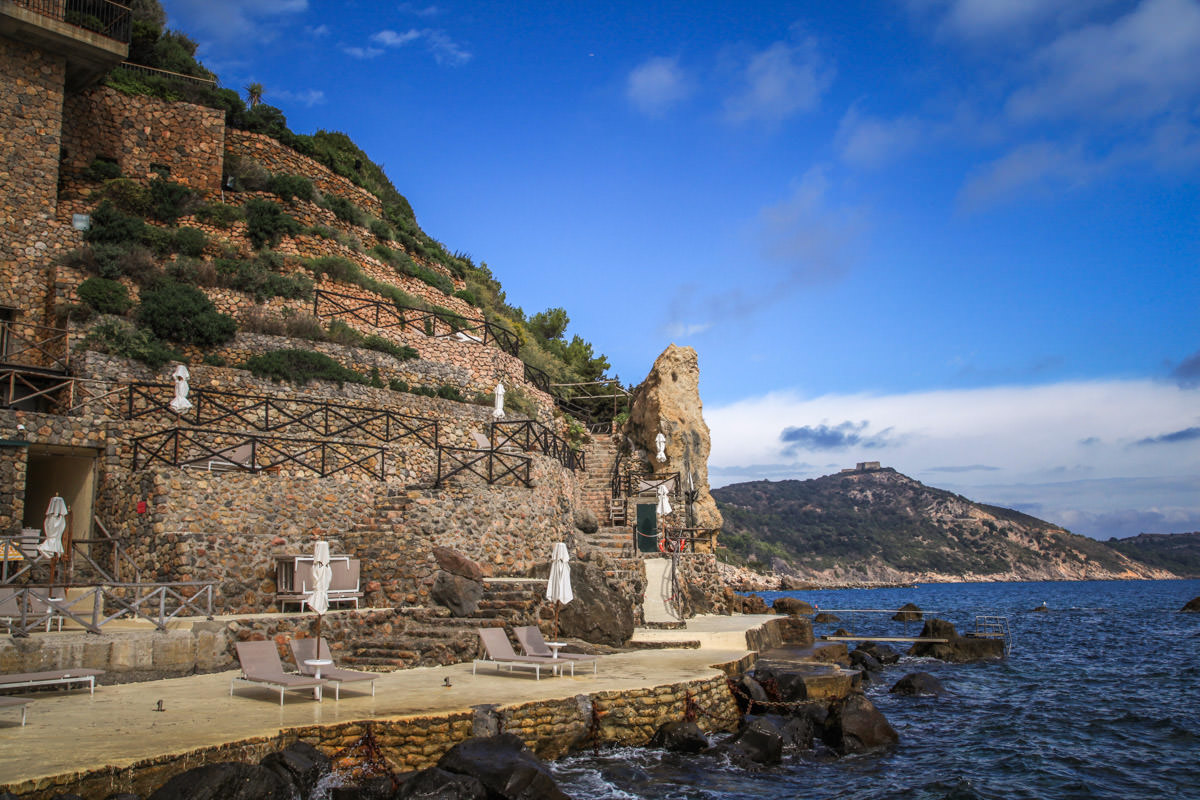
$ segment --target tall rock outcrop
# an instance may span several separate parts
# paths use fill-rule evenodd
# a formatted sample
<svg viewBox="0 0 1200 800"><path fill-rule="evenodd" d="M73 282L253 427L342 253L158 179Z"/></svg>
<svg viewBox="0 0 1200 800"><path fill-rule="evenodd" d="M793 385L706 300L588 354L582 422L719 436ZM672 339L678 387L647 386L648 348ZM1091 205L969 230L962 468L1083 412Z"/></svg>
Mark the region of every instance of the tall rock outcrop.
<svg viewBox="0 0 1200 800"><path fill-rule="evenodd" d="M694 518L689 523L695 527L718 529L722 527L722 517L710 492L707 470L711 442L709 429L702 417L702 404L699 393L699 370L697 353L694 349L671 344L656 360L646 379L633 391L630 410L630 420L625 431L635 447L640 448L657 472L678 472L683 490L689 489L689 476L698 495L693 505ZM656 461L657 449L655 439L660 430L665 437L666 463Z"/></svg>

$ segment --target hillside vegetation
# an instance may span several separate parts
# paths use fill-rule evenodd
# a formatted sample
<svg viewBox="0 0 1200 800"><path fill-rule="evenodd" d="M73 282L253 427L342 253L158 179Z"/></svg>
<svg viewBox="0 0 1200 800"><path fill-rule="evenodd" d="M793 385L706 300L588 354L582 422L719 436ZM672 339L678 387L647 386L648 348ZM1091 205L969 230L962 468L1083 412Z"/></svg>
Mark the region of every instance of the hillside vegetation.
<svg viewBox="0 0 1200 800"><path fill-rule="evenodd" d="M1013 510L975 503L961 496L927 486L890 468L837 474L810 480L760 481L730 485L713 491L725 520L722 540L735 562L810 578L869 581L982 579L1009 580L1169 577L1135 562L1102 543L1069 532L1057 526Z"/></svg>
<svg viewBox="0 0 1200 800"><path fill-rule="evenodd" d="M1172 534L1154 534L1144 533L1133 537L1108 539L1107 545L1129 557L1154 567L1171 571L1183 578L1200 578L1200 532Z"/></svg>
<svg viewBox="0 0 1200 800"><path fill-rule="evenodd" d="M569 315L563 307L532 314L509 302L501 285L485 261L477 263L468 253L454 252L419 227L414 210L381 167L342 132L320 130L309 135L292 132L283 111L261 100L271 92L258 84L246 87L248 104L236 90L220 86L219 77L195 58L197 44L184 33L168 29L166 16L157 0L134 0L130 63L216 82L211 84L117 67L106 77L106 85L119 91L208 106L224 112L227 126L272 137L378 197L383 211L379 219L371 219L340 198L317 198L342 219L356 223L389 244L373 254L401 270L452 293L438 282L446 280L428 267L436 266L465 281L467 287L453 294L477 309L480 316L515 333L520 341L520 357L526 364L545 373L552 383L574 384L593 382L606 377L610 362L579 335L568 335ZM297 176L263 174L254 166L227 159L224 178L241 188L272 191L287 203L294 194L310 200L313 188ZM298 233L285 214L259 205L246 211L251 226L256 248L272 247L281 237ZM261 275L272 268L269 257L259 261L253 283L260 298L283 292L302 297L307 289ZM590 404L579 410L603 419L612 416L611 402ZM369 286L401 304L423 305L384 287ZM587 387L559 390L566 397L587 395ZM114 201L115 208L129 214L131 207ZM160 255L173 247L169 244L158 248ZM213 208L214 215L229 211Z"/></svg>

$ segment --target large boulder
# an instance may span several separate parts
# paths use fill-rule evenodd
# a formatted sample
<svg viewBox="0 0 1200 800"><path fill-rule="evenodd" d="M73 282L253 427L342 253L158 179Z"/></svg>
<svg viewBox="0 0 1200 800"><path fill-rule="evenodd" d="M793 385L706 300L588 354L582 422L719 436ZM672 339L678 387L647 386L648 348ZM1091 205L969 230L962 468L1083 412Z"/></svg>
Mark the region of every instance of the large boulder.
<svg viewBox="0 0 1200 800"><path fill-rule="evenodd" d="M945 690L940 681L932 675L926 672L914 672L906 675L894 684L888 692L905 696L937 696L943 694Z"/></svg>
<svg viewBox="0 0 1200 800"><path fill-rule="evenodd" d="M633 391L630 404L630 419L625 431L635 445L647 454L656 472L679 472L684 489L688 486L689 475L697 495L691 507L694 516L688 523L700 528L721 529L722 517L710 493L707 465L711 444L709 428L703 420L699 386L698 358L695 349L671 344L656 360L648 376ZM665 452L667 460L664 464L656 461L655 437L661 431L666 439Z"/></svg>
<svg viewBox="0 0 1200 800"><path fill-rule="evenodd" d="M582 508L576 510L574 514L574 525L580 531L586 534L596 533L599 528L599 522L595 513L589 509Z"/></svg>
<svg viewBox="0 0 1200 800"><path fill-rule="evenodd" d="M895 621L920 621L923 617L921 610L916 604L910 602L902 606L892 618Z"/></svg>
<svg viewBox="0 0 1200 800"><path fill-rule="evenodd" d="M869 673L881 672L883 664L870 653L861 649L857 649L852 652L849 655L851 665Z"/></svg>
<svg viewBox="0 0 1200 800"><path fill-rule="evenodd" d="M808 615L812 614L816 611L811 604L793 597L784 596L775 599L773 603L773 608L777 614L796 615Z"/></svg>
<svg viewBox="0 0 1200 800"><path fill-rule="evenodd" d="M746 717L736 735L726 743L727 750L735 761L743 764L774 765L781 762L783 747L783 737L779 729L766 717Z"/></svg>
<svg viewBox="0 0 1200 800"><path fill-rule="evenodd" d="M476 562L457 550L442 546L435 546L432 551L440 569L446 572L481 583L485 575L483 568Z"/></svg>
<svg viewBox="0 0 1200 800"><path fill-rule="evenodd" d="M307 797L311 794L320 779L331 771L331 763L329 758L308 742L298 741L289 745L281 751L268 754L260 761L260 765L270 770L280 777L289 787L294 796Z"/></svg>
<svg viewBox="0 0 1200 800"><path fill-rule="evenodd" d="M856 651L861 651L869 654L873 657L881 664L888 665L897 663L901 657L900 653L887 644L879 642L862 642L856 647Z"/></svg>
<svg viewBox="0 0 1200 800"><path fill-rule="evenodd" d="M815 623L832 623L841 621L840 618L835 615L825 612L819 612L814 616L813 621Z"/></svg>
<svg viewBox="0 0 1200 800"><path fill-rule="evenodd" d="M912 656L933 658L945 661L961 663L1000 658L1004 656L1004 643L1002 639L962 637L958 635L952 623L936 618L929 618L925 622L919 638L947 639L946 643L934 642L915 642L908 652Z"/></svg>
<svg viewBox="0 0 1200 800"><path fill-rule="evenodd" d="M484 591L484 586L481 582L440 569L435 575L430 596L434 602L449 609L454 617L469 617L477 610Z"/></svg>
<svg viewBox="0 0 1200 800"><path fill-rule="evenodd" d="M897 733L873 704L864 695L854 694L841 701L832 705L822 733L824 743L839 754L865 753L894 745L899 738Z"/></svg>
<svg viewBox="0 0 1200 800"><path fill-rule="evenodd" d="M1186 612L1200 612L1200 595L1191 600L1182 607L1181 611Z"/></svg>
<svg viewBox="0 0 1200 800"><path fill-rule="evenodd" d="M671 721L660 726L650 741L650 746L662 748L671 752L690 754L698 753L708 748L710 744L707 737L695 722L685 721Z"/></svg>
<svg viewBox="0 0 1200 800"><path fill-rule="evenodd" d="M806 708L802 707L786 716L775 714L764 714L759 717L769 722L779 731L783 747L787 749L806 750L811 749L817 731L821 725L812 714L806 713ZM819 704L803 704L806 706Z"/></svg>
<svg viewBox="0 0 1200 800"><path fill-rule="evenodd" d="M231 762L221 762L193 768L175 776L149 796L148 800L292 800L291 787L273 770L260 765Z"/></svg>
<svg viewBox="0 0 1200 800"><path fill-rule="evenodd" d="M437 767L431 767L411 775L400 787L393 796L393 800L488 800L488 791L478 779L472 776L452 773Z"/></svg>
<svg viewBox="0 0 1200 800"><path fill-rule="evenodd" d="M568 796L560 790L543 763L527 749L519 737L505 733L490 737L475 737L456 744L442 756L437 766L448 772L475 777L486 788L490 795L507 800L569 800Z"/></svg>
<svg viewBox="0 0 1200 800"><path fill-rule="evenodd" d="M603 569L591 562L572 561L570 565L574 600L561 608L559 618L560 636L578 638L589 642L621 647L632 637L634 629L633 608L629 597L609 585Z"/></svg>
<svg viewBox="0 0 1200 800"><path fill-rule="evenodd" d="M809 661L795 661L779 658L760 658L754 667L754 679L764 686L769 694L774 691L780 701L789 703L813 700L830 700L843 698L853 691L857 673L842 669L834 664L817 663Z"/></svg>
<svg viewBox="0 0 1200 800"><path fill-rule="evenodd" d="M765 614L769 613L770 609L763 598L756 594L751 594L741 598L741 604L740 612L746 614Z"/></svg>

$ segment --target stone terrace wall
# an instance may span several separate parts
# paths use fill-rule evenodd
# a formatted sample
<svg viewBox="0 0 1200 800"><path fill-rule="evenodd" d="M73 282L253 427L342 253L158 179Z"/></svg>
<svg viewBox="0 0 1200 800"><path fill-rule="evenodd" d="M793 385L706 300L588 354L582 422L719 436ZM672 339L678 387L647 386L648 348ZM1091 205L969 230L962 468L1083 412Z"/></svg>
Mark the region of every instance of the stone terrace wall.
<svg viewBox="0 0 1200 800"><path fill-rule="evenodd" d="M52 249L61 129L65 59L5 38L0 38L0 73L5 77L0 83L0 184L3 188L3 198L0 202L0 305L16 307L40 319L44 308L46 269Z"/></svg>
<svg viewBox="0 0 1200 800"><path fill-rule="evenodd" d="M227 151L237 157L254 159L270 172L302 175L312 180L316 188L324 194L334 194L343 197L374 216L382 216L382 207L379 201L373 194L315 161L283 145L269 136L231 129L226 133L225 146Z"/></svg>
<svg viewBox="0 0 1200 800"><path fill-rule="evenodd" d="M98 156L115 160L126 177L148 180L153 176L152 165L159 164L169 167L171 180L204 192L219 192L221 180L225 132L224 115L222 111L192 104L166 101L146 96L130 96L107 87L97 87L66 99L63 113L63 171L80 173Z"/></svg>

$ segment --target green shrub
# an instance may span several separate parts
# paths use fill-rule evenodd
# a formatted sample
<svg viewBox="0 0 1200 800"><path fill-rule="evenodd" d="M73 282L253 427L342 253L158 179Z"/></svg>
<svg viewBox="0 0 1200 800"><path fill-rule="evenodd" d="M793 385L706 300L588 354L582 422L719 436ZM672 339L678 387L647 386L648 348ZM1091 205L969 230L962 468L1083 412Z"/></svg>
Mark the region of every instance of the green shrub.
<svg viewBox="0 0 1200 800"><path fill-rule="evenodd" d="M172 361L182 361L185 357L155 337L151 331L135 328L122 321L116 320L105 320L94 326L85 339L83 346L113 355L134 359L156 369Z"/></svg>
<svg viewBox="0 0 1200 800"><path fill-rule="evenodd" d="M344 258L333 256L327 256L308 260L305 265L313 274L315 279L319 280L323 275L331 280L344 283L362 285L367 279L356 264Z"/></svg>
<svg viewBox="0 0 1200 800"><path fill-rule="evenodd" d="M393 238L394 233L389 225L381 220L375 219L371 220L368 228L371 233L379 239L383 241L389 241Z"/></svg>
<svg viewBox="0 0 1200 800"><path fill-rule="evenodd" d="M143 220L120 211L111 199L106 198L91 215L90 227L84 234L84 239L90 243L127 244L141 242L147 226Z"/></svg>
<svg viewBox="0 0 1200 800"><path fill-rule="evenodd" d="M336 230L327 226L318 224L310 227L307 232L311 235L330 240L336 241L340 241L340 235Z"/></svg>
<svg viewBox="0 0 1200 800"><path fill-rule="evenodd" d="M149 182L149 210L151 215L162 222L173 223L180 217L189 214L197 208L198 200L198 193L184 185L156 177Z"/></svg>
<svg viewBox="0 0 1200 800"><path fill-rule="evenodd" d="M467 289L461 289L453 293L454 297L461 299L470 305L477 308L481 305L479 301L471 291Z"/></svg>
<svg viewBox="0 0 1200 800"><path fill-rule="evenodd" d="M251 357L241 366L258 377L301 384L305 384L311 380L330 380L341 384L348 382L365 384L369 381L364 375L348 368L326 355L312 351L300 349L288 349L268 352Z"/></svg>
<svg viewBox="0 0 1200 800"><path fill-rule="evenodd" d="M260 249L266 246L275 247L284 235L296 235L302 229L297 220L284 212L280 206L272 202L254 198L245 205L245 213L247 224L247 235L255 249Z"/></svg>
<svg viewBox="0 0 1200 800"><path fill-rule="evenodd" d="M202 359L202 363L211 366L224 367L228 365L227 359L217 354L209 354L205 354Z"/></svg>
<svg viewBox="0 0 1200 800"><path fill-rule="evenodd" d="M123 315L130 309L132 302L125 286L117 281L99 277L90 277L80 284L77 291L80 300L99 313Z"/></svg>
<svg viewBox="0 0 1200 800"><path fill-rule="evenodd" d="M270 177L267 183L266 190L275 194L285 201L290 202L294 197L306 201L312 201L314 197L314 190L312 182L307 178L299 175L283 174L277 174Z"/></svg>
<svg viewBox="0 0 1200 800"><path fill-rule="evenodd" d="M406 393L410 391L409 386L405 381L398 379L393 379L389 381L388 388L394 391Z"/></svg>
<svg viewBox="0 0 1200 800"><path fill-rule="evenodd" d="M449 384L445 384L437 388L436 392L436 396L440 398L460 402L465 402L465 399L458 387Z"/></svg>
<svg viewBox="0 0 1200 800"><path fill-rule="evenodd" d="M419 358L418 352L410 346L397 344L387 339L377 335L367 335L362 342L363 347L391 355L399 360L413 360Z"/></svg>
<svg viewBox="0 0 1200 800"><path fill-rule="evenodd" d="M453 282L446 276L415 262L409 254L401 250L394 250L382 244L378 244L370 251L377 257L390 265L400 274L416 278L448 295L454 291Z"/></svg>
<svg viewBox="0 0 1200 800"><path fill-rule="evenodd" d="M137 322L160 338L184 344L194 344L202 347L222 343L232 338L236 330L236 324L232 318L219 312L209 298L200 289L167 279L160 282L142 292L140 306L137 313Z"/></svg>
<svg viewBox="0 0 1200 800"><path fill-rule="evenodd" d="M142 240L143 244L159 257L165 257L175 250L175 238L174 233L171 229L147 224L144 230Z"/></svg>
<svg viewBox="0 0 1200 800"><path fill-rule="evenodd" d="M181 283L199 286L218 286L218 281L214 265L210 262L187 256L179 256L166 266L166 271L167 276Z"/></svg>
<svg viewBox="0 0 1200 800"><path fill-rule="evenodd" d="M244 219L244 214L240 208L220 202L213 202L200 207L195 213L196 218L201 222L225 229L229 228L237 221Z"/></svg>
<svg viewBox="0 0 1200 800"><path fill-rule="evenodd" d="M323 206L334 213L335 217L342 221L352 225L361 226L365 224L365 216L361 210L351 202L338 195L329 195L324 198Z"/></svg>
<svg viewBox="0 0 1200 800"><path fill-rule="evenodd" d="M258 303L273 297L283 297L293 299L311 298L313 283L307 277L282 275L270 270L269 260L260 259L253 261L230 259L219 259L214 262L219 285L252 295Z"/></svg>
<svg viewBox="0 0 1200 800"><path fill-rule="evenodd" d="M150 196L148 191L142 184L127 178L117 178L106 180L99 193L100 200L111 202L117 209L140 218L144 217L149 213L150 203Z"/></svg>
<svg viewBox="0 0 1200 800"><path fill-rule="evenodd" d="M91 162L86 170L82 174L83 178L87 180L98 182L120 178L121 174L120 168L116 161L100 157L97 157Z"/></svg>
<svg viewBox="0 0 1200 800"><path fill-rule="evenodd" d="M326 339L327 335L319 320L314 315L307 313L302 313L285 316L285 335L294 338L301 338L316 341L322 341ZM286 314L291 309L284 309Z"/></svg>
<svg viewBox="0 0 1200 800"><path fill-rule="evenodd" d="M178 252L191 257L200 257L208 243L208 237L202 230L190 227L182 227L174 232L174 249Z"/></svg>

